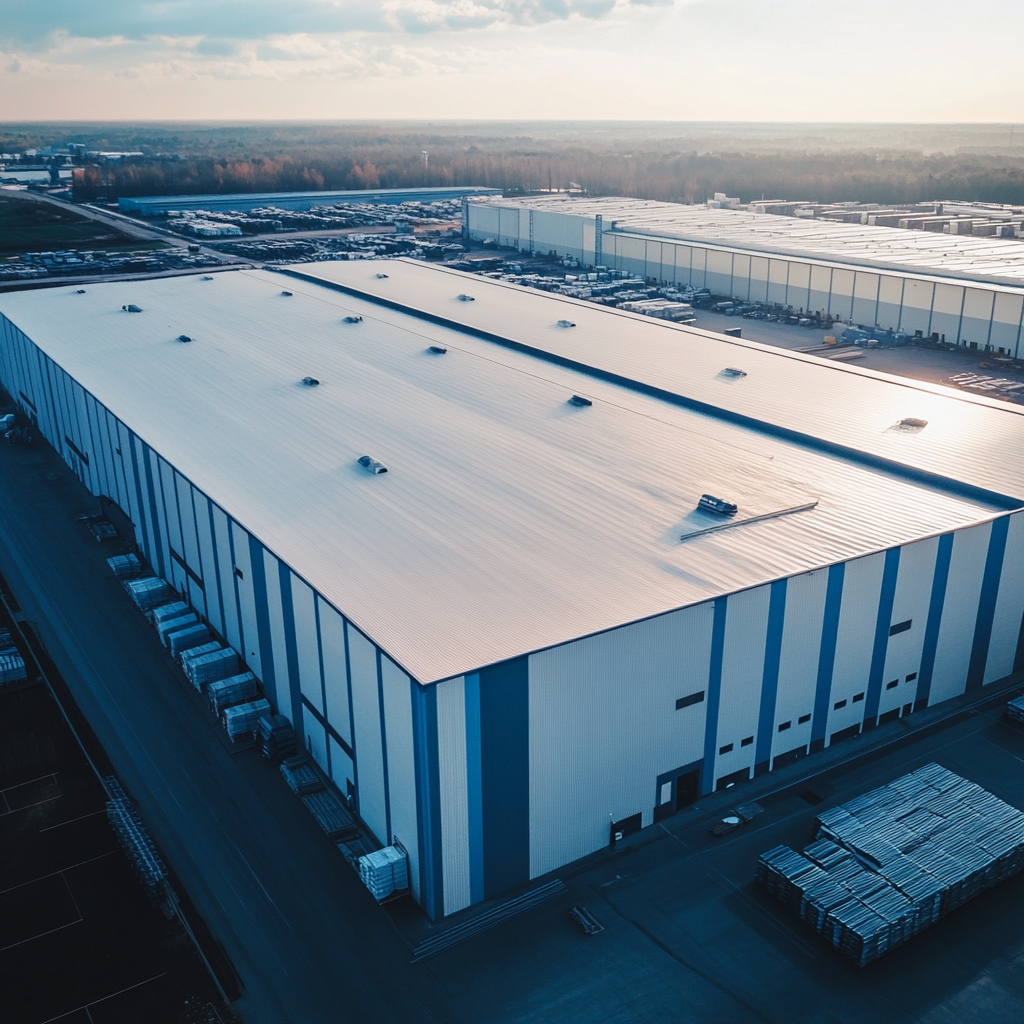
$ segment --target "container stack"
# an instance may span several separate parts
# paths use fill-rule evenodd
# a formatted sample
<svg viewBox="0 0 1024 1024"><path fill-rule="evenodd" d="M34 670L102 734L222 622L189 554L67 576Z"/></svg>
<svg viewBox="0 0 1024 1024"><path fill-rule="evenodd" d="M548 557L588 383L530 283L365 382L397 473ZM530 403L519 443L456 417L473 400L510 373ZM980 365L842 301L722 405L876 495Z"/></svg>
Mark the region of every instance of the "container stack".
<svg viewBox="0 0 1024 1024"><path fill-rule="evenodd" d="M123 580L125 588L131 598L142 611L147 612L156 607L167 602L173 592L167 583L158 577L151 576L139 578Z"/></svg>
<svg viewBox="0 0 1024 1024"><path fill-rule="evenodd" d="M268 715L261 718L257 724L257 742L261 754L273 764L278 764L295 754L297 743L295 732L289 720L284 715Z"/></svg>
<svg viewBox="0 0 1024 1024"><path fill-rule="evenodd" d="M407 854L397 846L390 846L363 856L358 859L360 879L378 901L384 900L396 893L407 891L409 886Z"/></svg>
<svg viewBox="0 0 1024 1024"><path fill-rule="evenodd" d="M1009 702L1006 707L1006 714L1008 718L1017 722L1024 723L1024 695Z"/></svg>
<svg viewBox="0 0 1024 1024"><path fill-rule="evenodd" d="M264 698L254 701L225 709L223 713L223 721L230 739L234 741L241 737L252 734L260 717L271 711L269 702Z"/></svg>
<svg viewBox="0 0 1024 1024"><path fill-rule="evenodd" d="M108 558L107 561L114 575L120 578L138 576L142 571L141 564L137 556L133 553L123 555L119 555Z"/></svg>
<svg viewBox="0 0 1024 1024"><path fill-rule="evenodd" d="M183 667L186 675L196 688L202 692L210 684L238 674L241 667L237 653L231 648L219 648L219 649L190 658Z"/></svg>
<svg viewBox="0 0 1024 1024"><path fill-rule="evenodd" d="M819 815L817 838L802 854L780 845L760 856L757 879L843 953L864 966L932 924L976 894L1024 869L1024 814L980 787L935 764L930 765Z"/></svg>
<svg viewBox="0 0 1024 1024"><path fill-rule="evenodd" d="M210 684L207 690L207 694L212 712L219 716L224 709L233 705L251 700L258 697L258 682L252 672L246 672L228 677Z"/></svg>

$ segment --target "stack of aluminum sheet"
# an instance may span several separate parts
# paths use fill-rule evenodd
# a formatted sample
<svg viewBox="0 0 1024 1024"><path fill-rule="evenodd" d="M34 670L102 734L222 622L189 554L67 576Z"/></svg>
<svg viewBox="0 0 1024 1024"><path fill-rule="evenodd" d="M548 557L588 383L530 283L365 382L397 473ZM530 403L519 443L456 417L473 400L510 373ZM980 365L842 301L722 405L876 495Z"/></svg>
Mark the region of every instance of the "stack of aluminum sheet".
<svg viewBox="0 0 1024 1024"><path fill-rule="evenodd" d="M154 623L162 644L167 647L169 635L199 623L199 619L195 612L185 611L178 615Z"/></svg>
<svg viewBox="0 0 1024 1024"><path fill-rule="evenodd" d="M761 855L756 876L775 897L788 905L836 947L862 966L883 955L981 891L1024 869L1024 814L980 787L935 764L930 765L819 815L817 839L801 854L781 845Z"/></svg>
<svg viewBox="0 0 1024 1024"><path fill-rule="evenodd" d="M180 662L186 677L191 678L189 675L191 662L201 656L221 650L223 646L217 641L211 640L206 643L200 645L183 651L180 657Z"/></svg>
<svg viewBox="0 0 1024 1024"><path fill-rule="evenodd" d="M17 652L0 654L0 685L27 679L27 669L23 658Z"/></svg>
<svg viewBox="0 0 1024 1024"><path fill-rule="evenodd" d="M280 770L290 789L296 794L301 796L325 790L325 785L311 765L309 756L305 754L299 754L288 758L281 765Z"/></svg>
<svg viewBox="0 0 1024 1024"><path fill-rule="evenodd" d="M170 619L177 618L188 613L189 609L185 602L179 600L156 607L150 612L150 618L155 627L159 628L160 624Z"/></svg>
<svg viewBox="0 0 1024 1024"><path fill-rule="evenodd" d="M123 582L126 590L132 599L140 609L146 612L157 606L166 603L173 592L167 583L160 578L154 576L131 579L124 579Z"/></svg>
<svg viewBox="0 0 1024 1024"><path fill-rule="evenodd" d="M270 715L262 717L257 725L257 738L261 754L273 764L277 764L294 754L297 746L297 740L294 729L288 719L282 715Z"/></svg>
<svg viewBox="0 0 1024 1024"><path fill-rule="evenodd" d="M108 564L116 577L127 577L139 575L142 571L141 564L137 556L133 553L114 556L107 559Z"/></svg>
<svg viewBox="0 0 1024 1024"><path fill-rule="evenodd" d="M405 852L393 845L360 857L358 862L360 878L377 900L382 900L396 892L408 889L408 864Z"/></svg>
<svg viewBox="0 0 1024 1024"><path fill-rule="evenodd" d="M218 717L224 709L232 705L252 700L258 696L258 682L252 672L245 672L214 682L209 685L207 693L211 708Z"/></svg>
<svg viewBox="0 0 1024 1024"><path fill-rule="evenodd" d="M225 709L223 713L224 724L230 738L235 741L240 737L252 734L259 718L271 711L269 702L263 698L255 701L238 705Z"/></svg>
<svg viewBox="0 0 1024 1024"><path fill-rule="evenodd" d="M189 659L183 667L186 675L196 688L202 692L211 683L226 679L239 673L241 666L236 652L231 648L221 648Z"/></svg>
<svg viewBox="0 0 1024 1024"><path fill-rule="evenodd" d="M206 643L210 640L211 635L209 629L205 624L197 622L167 634L166 642L172 656L176 658L180 656L182 652Z"/></svg>
<svg viewBox="0 0 1024 1024"><path fill-rule="evenodd" d="M1009 702L1006 707L1006 715L1013 720L1024 723L1024 695Z"/></svg>
<svg viewBox="0 0 1024 1024"><path fill-rule="evenodd" d="M327 837L336 842L354 839L358 834L358 830L347 808L332 790L325 788L322 791L301 796L302 801Z"/></svg>

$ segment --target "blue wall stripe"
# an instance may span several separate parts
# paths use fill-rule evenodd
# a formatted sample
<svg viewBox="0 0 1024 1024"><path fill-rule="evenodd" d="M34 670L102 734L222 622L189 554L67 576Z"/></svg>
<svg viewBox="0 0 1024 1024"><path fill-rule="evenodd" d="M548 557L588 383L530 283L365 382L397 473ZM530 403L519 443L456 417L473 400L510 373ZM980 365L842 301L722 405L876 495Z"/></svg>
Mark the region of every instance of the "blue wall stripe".
<svg viewBox="0 0 1024 1024"><path fill-rule="evenodd" d="M210 536L213 555L213 570L216 582L216 589L221 627L225 636L229 636L225 606L220 565L220 554L218 550L218 541L213 512L213 504L207 497L206 502ZM244 656L244 643L242 652Z"/></svg>
<svg viewBox="0 0 1024 1024"><path fill-rule="evenodd" d="M922 656L915 710L926 706L929 698L948 577L954 538L953 533L940 536L931 592L928 616L923 644Z"/></svg>
<svg viewBox="0 0 1024 1024"><path fill-rule="evenodd" d="M761 774L769 769L774 732L777 695L787 589L787 579L781 579L771 584L761 695L755 757L755 774Z"/></svg>
<svg viewBox="0 0 1024 1024"><path fill-rule="evenodd" d="M715 600L714 605L708 686L707 691L704 754L702 777L702 791L705 795L713 790L717 747L717 732L727 607L727 598L723 597Z"/></svg>
<svg viewBox="0 0 1024 1024"><path fill-rule="evenodd" d="M270 687L274 693L278 711L283 712L285 708L282 692L278 687L274 665L272 637L269 618L269 611L264 559L262 546L252 535L248 535L249 551L255 609L257 624L258 646L264 685ZM300 705L298 717L292 701L292 720L294 729L299 736L304 735L303 731Z"/></svg>
<svg viewBox="0 0 1024 1024"><path fill-rule="evenodd" d="M149 448L143 444L143 461L145 465L145 472L146 484L150 501L149 505L151 521L149 525L152 531L154 551L156 556L157 572L159 576L166 579L168 574L164 565L159 523L159 515L157 507L150 455L152 454Z"/></svg>
<svg viewBox="0 0 1024 1024"><path fill-rule="evenodd" d="M484 860L484 897L488 898L528 882L530 877L528 657L522 656L483 669L479 674L479 686L483 856Z"/></svg>
<svg viewBox="0 0 1024 1024"><path fill-rule="evenodd" d="M900 548L892 548L886 551L877 615L870 670L864 710L865 728L874 727L877 718L890 629L900 560Z"/></svg>
<svg viewBox="0 0 1024 1024"><path fill-rule="evenodd" d="M303 707L298 664L293 602L290 580L290 569L277 559L278 574L285 642L285 650L288 678L288 693L293 712L293 723L302 721ZM295 729L300 735L304 735L304 725L301 732L296 724ZM324 738L326 745L326 734Z"/></svg>
<svg viewBox="0 0 1024 1024"><path fill-rule="evenodd" d="M356 796L356 801L358 809L359 778L358 749L355 732L349 644L349 639L348 635L349 627L348 621L343 619L343 632L345 659L346 680L349 720L349 734L351 741L353 768L353 784Z"/></svg>
<svg viewBox="0 0 1024 1024"><path fill-rule="evenodd" d="M130 452L133 477L135 488L137 505L134 525L144 553L149 556L149 540L146 521L145 508L142 497L141 481L134 435L129 430L128 435L128 445Z"/></svg>
<svg viewBox="0 0 1024 1024"><path fill-rule="evenodd" d="M988 655L1009 525L1009 516L1003 516L992 521L990 538L984 572L966 686L966 691L982 688Z"/></svg>
<svg viewBox="0 0 1024 1024"><path fill-rule="evenodd" d="M838 563L830 566L827 584L820 643L812 726L811 753L824 747L828 719L836 648L845 574L845 563Z"/></svg>
<svg viewBox="0 0 1024 1024"><path fill-rule="evenodd" d="M321 706L324 711L324 719L330 723L331 715L327 700L323 652L322 648L321 629L319 609L320 601L315 591L313 597L314 616L317 642L317 648L321 697ZM328 768L329 773L333 779L331 743L327 741L326 745Z"/></svg>
<svg viewBox="0 0 1024 1024"><path fill-rule="evenodd" d="M480 706L480 681L479 672L465 675L465 698L468 818L470 877L470 895L472 904L484 900L483 792L482 785L482 756Z"/></svg>
<svg viewBox="0 0 1024 1024"><path fill-rule="evenodd" d="M439 766L436 691L435 686L423 687L410 679L413 720L414 755L416 770L417 812L420 876L420 903L427 915L434 921L443 916L444 906Z"/></svg>
<svg viewBox="0 0 1024 1024"><path fill-rule="evenodd" d="M386 827L387 835L385 840L386 844L391 844L392 838L389 775L387 738L385 705L383 692L382 655L380 648L374 645L376 660L379 715L385 810Z"/></svg>

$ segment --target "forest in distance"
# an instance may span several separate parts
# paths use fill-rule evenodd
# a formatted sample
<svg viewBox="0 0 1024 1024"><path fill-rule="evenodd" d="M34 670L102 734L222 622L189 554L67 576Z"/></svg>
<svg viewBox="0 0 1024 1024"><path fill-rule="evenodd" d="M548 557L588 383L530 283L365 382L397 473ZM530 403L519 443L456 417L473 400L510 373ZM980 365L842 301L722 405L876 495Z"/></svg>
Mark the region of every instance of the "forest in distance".
<svg viewBox="0 0 1024 1024"><path fill-rule="evenodd" d="M85 161L74 177L75 198L307 190L421 187L425 185L485 185L513 193L574 186L592 195L618 195L677 202L701 202L717 191L748 201L766 198L824 202L851 201L893 204L945 199L1024 204L1024 126L988 125L788 124L681 122L351 122L0 124L0 149L6 152L77 142L99 151L137 151L144 154L115 161Z"/></svg>

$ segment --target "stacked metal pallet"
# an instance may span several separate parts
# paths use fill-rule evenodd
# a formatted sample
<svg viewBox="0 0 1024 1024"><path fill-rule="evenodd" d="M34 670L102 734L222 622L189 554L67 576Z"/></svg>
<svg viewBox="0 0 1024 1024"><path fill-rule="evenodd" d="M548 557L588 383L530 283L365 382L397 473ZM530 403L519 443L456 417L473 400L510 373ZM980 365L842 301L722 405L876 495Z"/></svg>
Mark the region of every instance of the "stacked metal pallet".
<svg viewBox="0 0 1024 1024"><path fill-rule="evenodd" d="M259 684L252 672L243 672L212 683L207 687L207 694L211 709L215 715L219 715L227 708L237 704L249 701L259 696Z"/></svg>
<svg viewBox="0 0 1024 1024"><path fill-rule="evenodd" d="M142 611L147 612L164 603L173 592L165 581L155 576L132 578L123 579L124 586L129 595L135 603Z"/></svg>
<svg viewBox="0 0 1024 1024"><path fill-rule="evenodd" d="M208 685L230 677L239 674L241 667L237 653L231 648L222 648L218 645L217 649L193 656L182 663L186 675L198 691L203 692Z"/></svg>
<svg viewBox="0 0 1024 1024"><path fill-rule="evenodd" d="M760 857L757 877L775 897L788 905L832 944L863 966L910 938L971 897L1024 869L1024 814L980 787L935 764L930 765L819 815L817 839L801 854L781 845Z"/></svg>
<svg viewBox="0 0 1024 1024"><path fill-rule="evenodd" d="M294 755L297 745L297 737L289 720L284 715L269 715L261 718L257 724L257 740L261 754L273 764L279 764L283 759Z"/></svg>
<svg viewBox="0 0 1024 1024"><path fill-rule="evenodd" d="M138 575L142 572L141 564L137 556L133 553L114 556L107 559L108 564L116 577L129 577Z"/></svg>
<svg viewBox="0 0 1024 1024"><path fill-rule="evenodd" d="M116 778L109 777L103 780L109 799L106 805L108 818L153 905L159 907L167 918L174 917L178 899L169 883L167 869L152 843L133 806Z"/></svg>
<svg viewBox="0 0 1024 1024"><path fill-rule="evenodd" d="M364 884L379 902L397 893L405 891L409 888L408 863L406 852L395 845L372 852L359 858L359 875Z"/></svg>
<svg viewBox="0 0 1024 1024"><path fill-rule="evenodd" d="M1009 718L1018 722L1024 723L1024 695L1023 695L1007 703L1006 714Z"/></svg>
<svg viewBox="0 0 1024 1024"><path fill-rule="evenodd" d="M259 718L271 711L269 702L265 699L260 699L231 707L225 709L222 716L225 728L229 736L233 741L245 736L251 736L255 730Z"/></svg>

